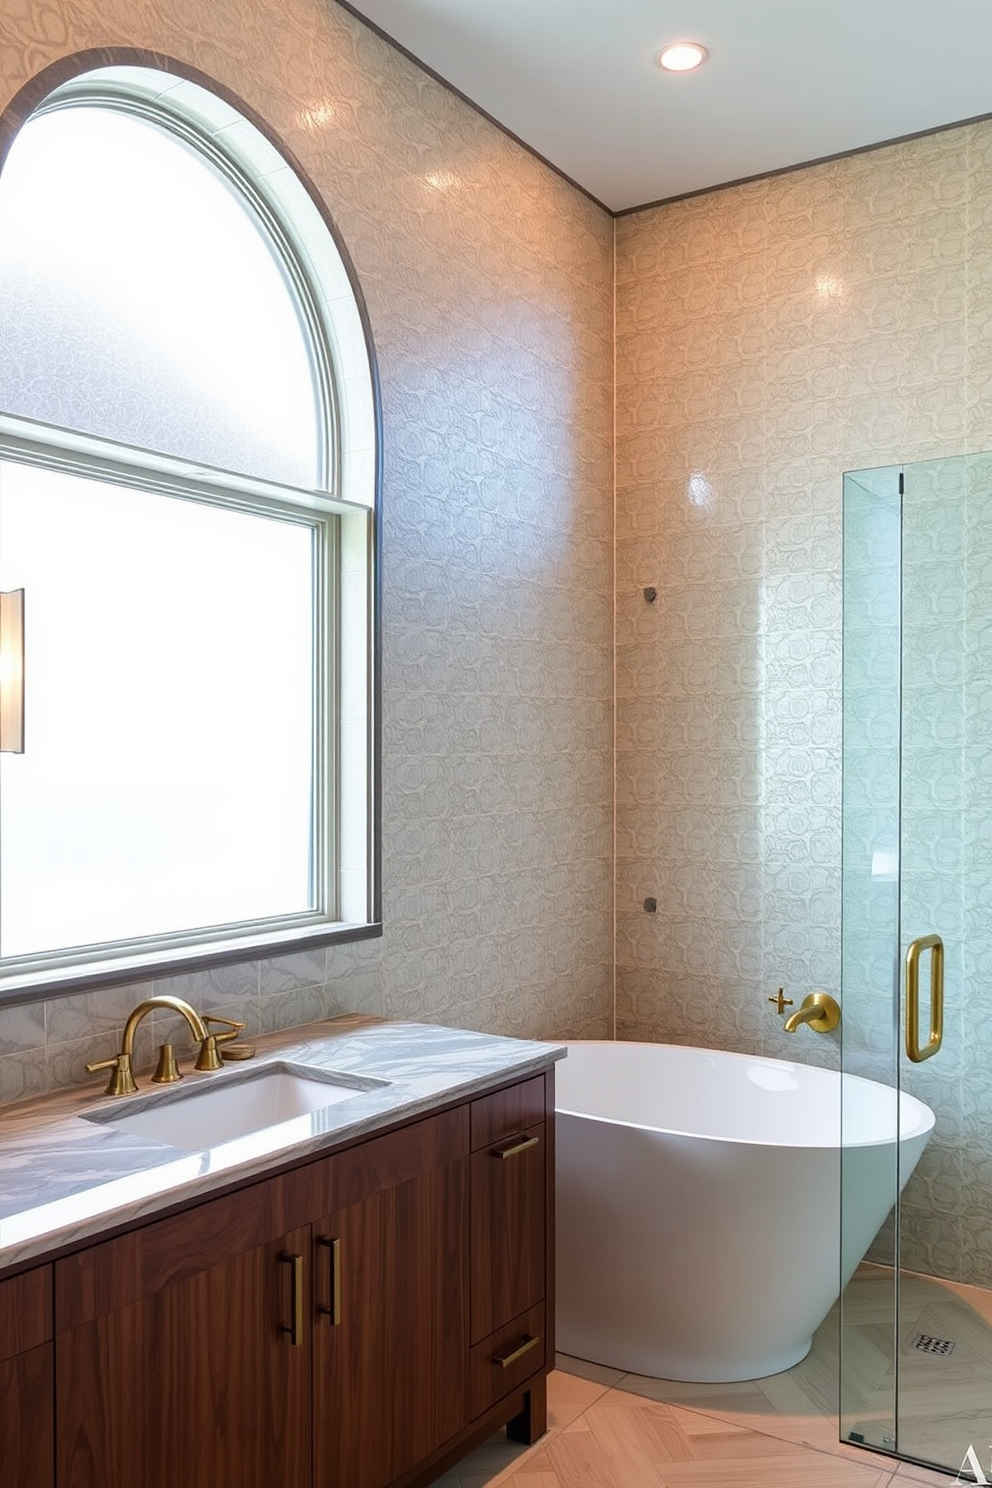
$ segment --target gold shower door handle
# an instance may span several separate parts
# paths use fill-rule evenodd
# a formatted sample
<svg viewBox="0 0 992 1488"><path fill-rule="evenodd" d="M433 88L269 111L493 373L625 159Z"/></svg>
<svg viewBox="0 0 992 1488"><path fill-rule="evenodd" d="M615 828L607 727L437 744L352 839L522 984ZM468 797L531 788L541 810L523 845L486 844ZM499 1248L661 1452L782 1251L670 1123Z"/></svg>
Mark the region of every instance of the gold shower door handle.
<svg viewBox="0 0 992 1488"><path fill-rule="evenodd" d="M940 935L932 934L914 940L906 951L906 1014L905 1039L907 1056L914 1064L936 1055L941 1046L943 1030L944 949ZM920 963L923 952L931 950L930 977L930 1031L927 1043L921 1048L919 1040Z"/></svg>

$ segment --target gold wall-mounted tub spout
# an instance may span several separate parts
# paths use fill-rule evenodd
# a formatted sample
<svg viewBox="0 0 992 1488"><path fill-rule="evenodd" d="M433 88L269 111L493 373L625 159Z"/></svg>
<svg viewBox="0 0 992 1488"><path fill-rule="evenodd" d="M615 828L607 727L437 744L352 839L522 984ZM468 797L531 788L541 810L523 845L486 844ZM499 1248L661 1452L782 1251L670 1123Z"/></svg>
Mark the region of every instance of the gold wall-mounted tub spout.
<svg viewBox="0 0 992 1488"><path fill-rule="evenodd" d="M815 992L807 996L796 1011L783 1024L786 1033L794 1033L801 1024L806 1024L814 1031L824 1033L832 1031L839 1025L841 1018L841 1010L839 1004L829 993Z"/></svg>

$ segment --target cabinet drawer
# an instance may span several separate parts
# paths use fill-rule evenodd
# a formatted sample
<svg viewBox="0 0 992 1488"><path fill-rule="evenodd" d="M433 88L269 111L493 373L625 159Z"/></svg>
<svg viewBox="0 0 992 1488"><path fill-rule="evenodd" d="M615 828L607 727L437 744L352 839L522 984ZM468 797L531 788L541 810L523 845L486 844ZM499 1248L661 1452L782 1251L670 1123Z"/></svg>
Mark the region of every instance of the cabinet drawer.
<svg viewBox="0 0 992 1488"><path fill-rule="evenodd" d="M504 1326L471 1349L469 1374L470 1410L473 1420L507 1394L518 1388L524 1381L542 1370L546 1361L545 1309L542 1303Z"/></svg>
<svg viewBox="0 0 992 1488"><path fill-rule="evenodd" d="M543 1122L471 1154L471 1342L476 1344L544 1299L546 1286L546 1128Z"/></svg>
<svg viewBox="0 0 992 1488"><path fill-rule="evenodd" d="M52 1338L52 1266L47 1265L4 1281L0 1281L0 1360L10 1359Z"/></svg>
<svg viewBox="0 0 992 1488"><path fill-rule="evenodd" d="M545 1120L545 1080L542 1074L519 1084L473 1101L471 1105L471 1148L476 1150Z"/></svg>

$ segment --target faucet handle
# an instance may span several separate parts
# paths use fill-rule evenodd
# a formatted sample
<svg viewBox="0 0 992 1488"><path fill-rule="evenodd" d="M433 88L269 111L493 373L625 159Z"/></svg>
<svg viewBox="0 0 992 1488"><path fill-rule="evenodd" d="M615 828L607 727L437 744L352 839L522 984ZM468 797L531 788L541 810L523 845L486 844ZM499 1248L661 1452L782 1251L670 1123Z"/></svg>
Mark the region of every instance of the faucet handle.
<svg viewBox="0 0 992 1488"><path fill-rule="evenodd" d="M784 988L779 987L776 996L771 996L766 1000L775 1005L776 1012L781 1016L785 1008L793 1006L793 1001L784 997Z"/></svg>
<svg viewBox="0 0 992 1488"><path fill-rule="evenodd" d="M257 1051L255 1045L239 1042L239 1036L246 1028L246 1023L213 1015L203 1015L204 1024L222 1024L230 1031L214 1034L215 1043L222 1061L241 1061L253 1058Z"/></svg>
<svg viewBox="0 0 992 1488"><path fill-rule="evenodd" d="M138 1088L134 1080L130 1055L122 1051L111 1059L89 1063L85 1066L87 1071L91 1073L110 1068L111 1072L105 1094L113 1096L135 1094Z"/></svg>
<svg viewBox="0 0 992 1488"><path fill-rule="evenodd" d="M214 1024L222 1025L230 1031L214 1035L218 1045L237 1038L238 1034L244 1031L247 1025L243 1022L214 1015L203 1014L202 1021L205 1025Z"/></svg>
<svg viewBox="0 0 992 1488"><path fill-rule="evenodd" d="M206 1032L206 1036L199 1041L199 1050L194 1069L200 1072L220 1070L223 1066L218 1046L227 1041L235 1039L240 1031L247 1027L244 1023L214 1015L203 1014L198 1018ZM230 1030L226 1033L210 1032L209 1024L220 1024Z"/></svg>
<svg viewBox="0 0 992 1488"><path fill-rule="evenodd" d="M222 1062L218 1050L218 1035L208 1033L206 1037L200 1042L198 1055L194 1067L196 1071L214 1071L222 1068Z"/></svg>

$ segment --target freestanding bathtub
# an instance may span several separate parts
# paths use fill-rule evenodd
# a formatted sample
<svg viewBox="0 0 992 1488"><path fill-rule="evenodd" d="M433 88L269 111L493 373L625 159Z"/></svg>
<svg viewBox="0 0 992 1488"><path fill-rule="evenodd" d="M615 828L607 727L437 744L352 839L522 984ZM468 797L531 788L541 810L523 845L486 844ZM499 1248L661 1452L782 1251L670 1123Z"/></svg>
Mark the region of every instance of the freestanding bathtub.
<svg viewBox="0 0 992 1488"><path fill-rule="evenodd" d="M567 1059L557 1066L557 1343L568 1354L632 1372L669 1379L712 1382L758 1378L784 1370L805 1357L816 1329L856 1268L893 1205L897 1171L896 1122L899 1118L898 1177L902 1186L913 1171L934 1126L934 1113L920 1101L870 1080L788 1062L688 1047L624 1042L569 1043ZM843 1256L840 1220L842 1118L845 1139Z"/></svg>

